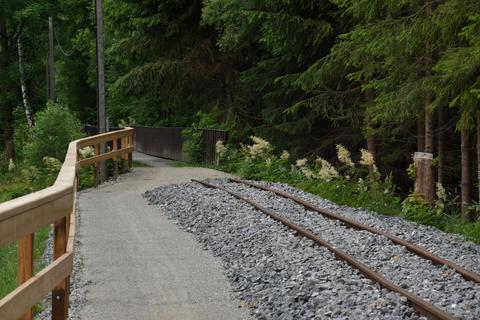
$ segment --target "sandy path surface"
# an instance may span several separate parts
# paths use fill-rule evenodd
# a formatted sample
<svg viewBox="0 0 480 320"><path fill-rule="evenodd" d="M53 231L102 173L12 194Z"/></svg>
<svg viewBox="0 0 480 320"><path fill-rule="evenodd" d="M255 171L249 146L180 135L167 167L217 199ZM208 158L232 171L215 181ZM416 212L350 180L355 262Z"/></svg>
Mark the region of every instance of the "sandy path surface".
<svg viewBox="0 0 480 320"><path fill-rule="evenodd" d="M99 187L79 193L78 202L80 220L78 238L80 242L77 252L82 258L83 266L77 281L88 284L82 286L86 301L77 312L80 319L134 319L138 320L149 319L248 319L248 311L240 306L240 302L232 298L228 281L223 273L220 261L201 248L192 235L180 230L174 222L167 219L158 208L148 205L142 196L143 192L161 184L184 182L194 178L202 179L206 178L225 177L225 173L203 168L180 168L170 167L167 161L140 154L134 154L134 159L156 167L144 168L134 168L133 172L123 175L114 183L108 183Z"/></svg>

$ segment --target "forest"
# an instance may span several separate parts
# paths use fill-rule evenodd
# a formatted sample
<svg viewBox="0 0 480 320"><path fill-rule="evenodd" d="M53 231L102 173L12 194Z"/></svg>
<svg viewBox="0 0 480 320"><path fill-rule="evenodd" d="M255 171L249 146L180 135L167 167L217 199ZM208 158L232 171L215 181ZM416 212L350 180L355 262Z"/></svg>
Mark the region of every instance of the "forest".
<svg viewBox="0 0 480 320"><path fill-rule="evenodd" d="M231 154L216 164L225 170L242 173L246 177L290 182L344 203L383 211L371 203L392 204L381 213L412 213L413 218L452 231L464 233L480 241L479 203L480 148L480 2L476 0L182 0L104 0L105 47L107 111L110 126L138 125L164 127L222 128L229 131L228 149ZM3 0L0 7L0 150L3 154L0 167L1 184L15 183L14 192L3 200L23 194L53 181L42 176L54 177L55 159L61 160L68 141L80 136L84 124L96 125L96 29L94 1L62 0ZM413 152L431 152L437 198L432 205L412 194L415 171L411 166ZM286 177L281 170L271 170L272 162L241 158L241 153L263 149L271 155L282 153L280 166L297 170ZM341 178L318 181L332 166L340 166ZM54 73L48 72L49 42L53 41ZM364 168L350 173L351 158L365 164ZM334 188L345 188L346 199L338 199ZM26 188L19 179L27 177L34 183ZM54 26L53 37L49 37L49 16ZM305 162L314 163L317 156L319 161L309 170ZM251 136L255 137L253 146L237 147L251 143ZM312 174L311 170L320 170L320 177ZM365 190L358 186L370 180ZM254 176L260 167L264 175ZM359 202L365 192L371 195Z"/></svg>

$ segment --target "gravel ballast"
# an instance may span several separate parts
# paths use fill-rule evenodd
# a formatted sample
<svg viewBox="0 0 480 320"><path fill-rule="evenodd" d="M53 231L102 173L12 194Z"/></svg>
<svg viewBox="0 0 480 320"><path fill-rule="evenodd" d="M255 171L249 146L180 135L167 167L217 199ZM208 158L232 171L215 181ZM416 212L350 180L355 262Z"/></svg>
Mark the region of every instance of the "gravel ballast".
<svg viewBox="0 0 480 320"><path fill-rule="evenodd" d="M150 203L158 205L171 218L187 231L193 233L205 247L221 258L227 275L231 282L234 290L250 309L252 315L258 319L394 319L423 319L407 303L405 298L382 288L364 277L345 263L337 260L327 249L316 246L313 242L297 236L287 228L253 209L248 205L220 191L206 188L196 183L189 183L178 185L163 186L144 194Z"/></svg>
<svg viewBox="0 0 480 320"><path fill-rule="evenodd" d="M325 218L316 212L310 211L290 200L274 194L237 183L223 183L223 186L279 213L293 222L311 231L364 263L394 283L415 293L444 310L462 319L477 319L480 314L480 285L464 280L460 274L444 266L439 267L424 259L408 251L402 246L397 245L382 236L372 234L368 232L345 228L341 222Z"/></svg>

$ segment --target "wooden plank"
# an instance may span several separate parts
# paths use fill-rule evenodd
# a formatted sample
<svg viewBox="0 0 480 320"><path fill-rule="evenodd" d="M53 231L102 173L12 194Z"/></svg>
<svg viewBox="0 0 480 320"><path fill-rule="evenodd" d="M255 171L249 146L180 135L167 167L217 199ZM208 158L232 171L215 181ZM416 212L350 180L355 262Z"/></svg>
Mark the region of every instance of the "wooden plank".
<svg viewBox="0 0 480 320"><path fill-rule="evenodd" d="M113 158L113 156L117 156L127 154L133 152L134 149L132 145L132 147L128 147L124 149L123 148L116 151L111 151L100 155L85 159L83 159L77 162L78 166L82 167L84 166L93 164L97 162L108 160Z"/></svg>
<svg viewBox="0 0 480 320"><path fill-rule="evenodd" d="M0 247L6 245L22 238L29 234L34 232L43 227L48 225L65 216L71 211L73 200L73 192L51 202L48 202L37 207L6 219L0 222Z"/></svg>
<svg viewBox="0 0 480 320"><path fill-rule="evenodd" d="M134 129L132 128L127 128L129 129L118 130L120 131L115 131L98 135L79 140L78 143L78 148L83 148L89 146L95 145L96 144L108 142L114 140L112 139L116 139L131 135L133 135Z"/></svg>
<svg viewBox="0 0 480 320"><path fill-rule="evenodd" d="M73 186L62 186L54 185L54 186L32 193L28 195L17 198L0 204L0 222L8 219L13 216L18 215L46 204L57 200L68 194L71 194L73 191Z"/></svg>
<svg viewBox="0 0 480 320"><path fill-rule="evenodd" d="M63 255L26 282L17 288L1 300L0 301L0 318L3 320L16 320L21 317L25 310L32 307L36 303L45 297L53 287L68 276L69 276L72 270L73 260L73 254L70 252Z"/></svg>
<svg viewBox="0 0 480 320"><path fill-rule="evenodd" d="M34 268L34 254L33 256L34 248L34 234L32 233L21 239L18 241L17 254L18 252L17 271L17 281L19 285L23 284L27 281L33 276ZM33 320L33 311L31 307L29 310L24 313L20 319L23 320Z"/></svg>

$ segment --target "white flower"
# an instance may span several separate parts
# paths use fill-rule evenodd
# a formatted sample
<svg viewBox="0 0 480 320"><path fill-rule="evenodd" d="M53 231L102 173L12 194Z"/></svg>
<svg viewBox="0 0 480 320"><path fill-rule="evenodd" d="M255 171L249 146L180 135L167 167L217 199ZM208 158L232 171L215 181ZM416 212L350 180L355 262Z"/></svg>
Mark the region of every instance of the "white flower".
<svg viewBox="0 0 480 320"><path fill-rule="evenodd" d="M359 163L365 166L371 166L375 165L375 161L373 155L368 151L364 149L361 149L361 159Z"/></svg>
<svg viewBox="0 0 480 320"><path fill-rule="evenodd" d="M271 159L270 157L266 159L265 162L267 167L271 167L271 166L273 162L272 157Z"/></svg>
<svg viewBox="0 0 480 320"><path fill-rule="evenodd" d="M47 167L56 169L60 169L62 165L61 161L55 158L51 157L43 157L43 159L42 159L44 163Z"/></svg>
<svg viewBox="0 0 480 320"><path fill-rule="evenodd" d="M350 153L342 144L337 144L336 147L337 151L337 155L340 162L348 166L353 167L354 167L354 162L351 160Z"/></svg>
<svg viewBox="0 0 480 320"><path fill-rule="evenodd" d="M331 165L328 161L320 157L318 157L315 161L321 165L321 169L320 169L318 174L319 178L326 181L330 181L331 179L339 176L339 174L335 167Z"/></svg>
<svg viewBox="0 0 480 320"><path fill-rule="evenodd" d="M436 185L436 195L439 200L444 201L448 198L447 197L446 191L442 184L439 182L437 182Z"/></svg>
<svg viewBox="0 0 480 320"><path fill-rule="evenodd" d="M284 150L283 149L282 155L281 153L280 159L286 161L289 159L290 155L288 151Z"/></svg>
<svg viewBox="0 0 480 320"><path fill-rule="evenodd" d="M252 158L254 158L263 154L269 151L270 151L271 147L270 143L267 141L261 138L253 136L251 136L252 141L253 140L254 144L251 146L247 146L248 150L248 152Z"/></svg>
<svg viewBox="0 0 480 320"><path fill-rule="evenodd" d="M89 158L93 156L94 156L94 148L90 146L84 148L79 150L80 155L85 159L85 158Z"/></svg>
<svg viewBox="0 0 480 320"><path fill-rule="evenodd" d="M303 173L305 177L310 179L315 177L315 176L312 170L307 167L301 167L300 169L302 173Z"/></svg>
<svg viewBox="0 0 480 320"><path fill-rule="evenodd" d="M14 171L15 169L15 164L12 158L10 158L9 161L8 167L8 171Z"/></svg>
<svg viewBox="0 0 480 320"><path fill-rule="evenodd" d="M307 159L305 158L301 159L296 160L296 165L298 168L302 168L302 167L306 166L307 163Z"/></svg>
<svg viewBox="0 0 480 320"><path fill-rule="evenodd" d="M227 149L224 145L222 140L218 140L216 143L215 148L217 155L221 158L226 154L227 150Z"/></svg>

